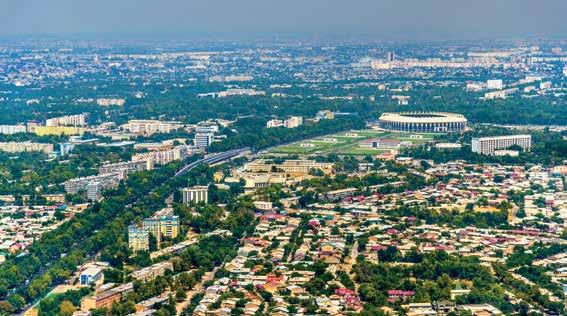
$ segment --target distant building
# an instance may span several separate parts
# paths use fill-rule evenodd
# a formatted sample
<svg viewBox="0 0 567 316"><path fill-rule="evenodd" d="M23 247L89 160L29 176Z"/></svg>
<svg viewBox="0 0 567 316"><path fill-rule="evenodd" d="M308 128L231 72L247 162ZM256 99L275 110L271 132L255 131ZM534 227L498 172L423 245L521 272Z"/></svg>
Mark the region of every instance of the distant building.
<svg viewBox="0 0 567 316"><path fill-rule="evenodd" d="M145 251L149 250L149 236L150 232L147 228L141 225L129 225L128 228L128 240L129 248L133 250L134 252L139 251Z"/></svg>
<svg viewBox="0 0 567 316"><path fill-rule="evenodd" d="M334 170L334 163L320 163L313 160L285 160L283 163L279 164L266 163L264 160L257 160L250 163L245 164L244 167L246 171L260 173L268 173L275 169L276 170L280 170L288 174L299 175L306 175L312 170L321 170L325 174L331 174Z"/></svg>
<svg viewBox="0 0 567 316"><path fill-rule="evenodd" d="M284 126L287 128L295 128L300 126L303 124L303 120L302 117L298 116L293 116L288 119L284 121Z"/></svg>
<svg viewBox="0 0 567 316"><path fill-rule="evenodd" d="M117 187L124 174L120 173L109 173L86 177L76 178L68 180L64 183L65 191L70 194L76 194L82 190L87 190L89 196L93 197L93 200L100 198L100 193L103 189Z"/></svg>
<svg viewBox="0 0 567 316"><path fill-rule="evenodd" d="M391 51L390 51L386 53L386 62L393 62L395 59L395 53Z"/></svg>
<svg viewBox="0 0 567 316"><path fill-rule="evenodd" d="M487 80L487 88L490 89L499 90L503 88L503 81L500 79L496 79L492 80Z"/></svg>
<svg viewBox="0 0 567 316"><path fill-rule="evenodd" d="M28 142L0 142L0 151L8 152L12 153L27 152L41 151L48 154L53 152L53 144L36 143Z"/></svg>
<svg viewBox="0 0 567 316"><path fill-rule="evenodd" d="M79 127L86 126L86 122L87 114L83 113L83 114L70 115L58 117L47 119L45 125L48 126L70 126Z"/></svg>
<svg viewBox="0 0 567 316"><path fill-rule="evenodd" d="M135 134L148 136L152 135L156 133L170 133L179 129L183 127L182 123L170 121L148 120L131 120L126 124L120 126L121 129L129 132Z"/></svg>
<svg viewBox="0 0 567 316"><path fill-rule="evenodd" d="M138 160L140 161L121 162L101 165L98 170L99 174L109 173L114 172L123 172L125 175L129 173L142 171L147 170L152 170L152 160Z"/></svg>
<svg viewBox="0 0 567 316"><path fill-rule="evenodd" d="M442 150L460 150L462 147L463 146L459 143L437 143L436 145L435 143L435 148Z"/></svg>
<svg viewBox="0 0 567 316"><path fill-rule="evenodd" d="M91 285L97 283L102 283L103 279L104 279L103 270L94 266L83 271L80 275L80 284L83 285Z"/></svg>
<svg viewBox="0 0 567 316"><path fill-rule="evenodd" d="M212 143L213 142L214 134L212 133L196 133L194 139L195 146L199 148L205 148L209 147Z"/></svg>
<svg viewBox="0 0 567 316"><path fill-rule="evenodd" d="M217 133L219 130L218 126L216 125L200 125L195 128L196 133Z"/></svg>
<svg viewBox="0 0 567 316"><path fill-rule="evenodd" d="M329 110L321 110L323 111L318 111L315 117L315 119L316 121L329 119L334 119L334 115L335 116L333 112Z"/></svg>
<svg viewBox="0 0 567 316"><path fill-rule="evenodd" d="M516 145L520 147L525 151L531 151L531 135L511 135L507 136L502 136L474 138L472 138L471 150L476 153L486 155L493 155L496 150L503 149L507 149L512 146Z"/></svg>
<svg viewBox="0 0 567 316"><path fill-rule="evenodd" d="M8 134L8 135L12 134L21 133L25 133L27 132L27 128L26 125L20 124L18 125L0 125L0 134Z"/></svg>
<svg viewBox="0 0 567 316"><path fill-rule="evenodd" d="M551 81L544 81L546 82L541 82L539 86L540 90L544 90L551 89L552 85Z"/></svg>
<svg viewBox="0 0 567 316"><path fill-rule="evenodd" d="M184 204L195 203L208 203L208 186L193 186L195 187L183 188L182 191L182 196L183 202Z"/></svg>
<svg viewBox="0 0 567 316"><path fill-rule="evenodd" d="M267 128L271 128L280 127L284 126L284 124L282 120L274 119L270 120L269 120L266 125Z"/></svg>
<svg viewBox="0 0 567 316"><path fill-rule="evenodd" d="M97 201L101 199L102 197L102 191L104 188L103 184L99 181L92 181L94 182L90 182L86 185L87 197L88 199L92 201Z"/></svg>
<svg viewBox="0 0 567 316"><path fill-rule="evenodd" d="M81 310L86 312L93 309L110 308L114 302L120 301L126 294L133 291L133 284L134 283L130 282L104 291L99 292L94 295L85 297L81 301Z"/></svg>
<svg viewBox="0 0 567 316"><path fill-rule="evenodd" d="M195 153L203 151L200 149L186 145L180 145L173 148L164 149L145 153L140 153L136 154L131 157L131 161L150 161L152 165L162 165L178 160L182 160Z"/></svg>
<svg viewBox="0 0 567 316"><path fill-rule="evenodd" d="M173 264L168 261L163 261L141 269L133 272L130 275L133 279L138 280L145 282L155 279L156 277L164 275L166 270L173 270Z"/></svg>
<svg viewBox="0 0 567 316"><path fill-rule="evenodd" d="M70 143L59 143L59 147L60 151L59 153L61 156L65 156L71 152L74 148L74 145Z"/></svg>
<svg viewBox="0 0 567 316"><path fill-rule="evenodd" d="M173 214L173 210L170 208L164 208L155 214L151 217L143 220L142 224L149 232L151 234L156 238L159 243L163 237L172 239L178 236L179 230L179 217Z"/></svg>
<svg viewBox="0 0 567 316"><path fill-rule="evenodd" d="M86 129L80 127L70 126L34 126L31 130L28 126L28 131L32 132L38 136L53 135L82 135Z"/></svg>
<svg viewBox="0 0 567 316"><path fill-rule="evenodd" d="M100 98L96 100L97 105L102 106L123 106L125 103L125 99L117 98Z"/></svg>

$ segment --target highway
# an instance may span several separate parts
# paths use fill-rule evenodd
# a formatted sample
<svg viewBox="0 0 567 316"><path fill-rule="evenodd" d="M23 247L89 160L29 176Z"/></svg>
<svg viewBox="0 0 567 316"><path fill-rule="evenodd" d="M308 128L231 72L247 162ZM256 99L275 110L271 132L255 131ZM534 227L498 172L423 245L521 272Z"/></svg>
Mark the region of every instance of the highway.
<svg viewBox="0 0 567 316"><path fill-rule="evenodd" d="M177 177L186 173L203 163L212 164L228 160L248 151L251 149L247 147L245 148L237 149L219 153L209 154L203 158L186 165L178 171L174 176Z"/></svg>

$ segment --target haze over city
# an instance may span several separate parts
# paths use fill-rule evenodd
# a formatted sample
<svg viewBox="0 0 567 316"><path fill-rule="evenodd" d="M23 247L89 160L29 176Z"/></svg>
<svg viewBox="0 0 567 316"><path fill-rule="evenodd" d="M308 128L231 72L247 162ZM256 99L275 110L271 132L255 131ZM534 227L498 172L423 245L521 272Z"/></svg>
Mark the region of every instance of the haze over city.
<svg viewBox="0 0 567 316"><path fill-rule="evenodd" d="M220 36L229 36L237 38L272 37L278 35L292 34L296 36L316 35L353 37L363 35L378 39L415 39L426 40L540 36L560 36L567 33L567 25L564 21L564 13L567 9L567 2L560 0L531 1L527 0L479 0L475 1L445 0L416 1L412 0L364 0L344 1L340 0L280 1L252 0L237 1L219 0L177 0L155 1L151 0L91 1L56 0L52 1L30 0L24 1L9 0L0 2L0 35L27 35L46 34L59 35L82 34L115 35L125 38L133 35L151 37L174 35L179 37Z"/></svg>

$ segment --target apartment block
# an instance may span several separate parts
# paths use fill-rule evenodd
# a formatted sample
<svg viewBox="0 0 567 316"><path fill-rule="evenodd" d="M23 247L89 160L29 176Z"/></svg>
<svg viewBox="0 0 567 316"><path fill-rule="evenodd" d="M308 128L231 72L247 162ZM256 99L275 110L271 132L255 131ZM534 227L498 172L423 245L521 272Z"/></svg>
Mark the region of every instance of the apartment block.
<svg viewBox="0 0 567 316"><path fill-rule="evenodd" d="M41 151L48 154L53 152L53 144L36 143L28 142L0 142L0 151L8 152L12 153L27 152Z"/></svg>
<svg viewBox="0 0 567 316"><path fill-rule="evenodd" d="M129 248L133 250L134 252L139 251L145 251L149 250L149 235L150 233L148 229L142 225L129 225L128 228L128 240Z"/></svg>
<svg viewBox="0 0 567 316"><path fill-rule="evenodd" d="M484 155L493 155L496 150L502 149L506 149L514 145L520 146L524 151L531 151L531 135L510 135L508 136L501 136L489 137L473 138L471 144L472 146L471 151L477 153Z"/></svg>

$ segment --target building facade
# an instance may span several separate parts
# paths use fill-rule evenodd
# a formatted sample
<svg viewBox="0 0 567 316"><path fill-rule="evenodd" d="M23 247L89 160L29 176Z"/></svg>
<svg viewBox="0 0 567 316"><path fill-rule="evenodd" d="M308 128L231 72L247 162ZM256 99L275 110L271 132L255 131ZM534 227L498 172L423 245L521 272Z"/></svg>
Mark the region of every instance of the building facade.
<svg viewBox="0 0 567 316"><path fill-rule="evenodd" d="M393 131L416 133L456 132L460 132L465 130L467 126L467 120L464 116L460 114L440 112L402 112L396 113L388 112L382 114L379 119L379 124L382 128Z"/></svg>
<svg viewBox="0 0 567 316"><path fill-rule="evenodd" d="M149 235L150 233L148 229L142 225L129 225L128 228L128 240L129 248L133 250L134 252L139 251L145 251L149 250Z"/></svg>
<svg viewBox="0 0 567 316"><path fill-rule="evenodd" d="M183 203L185 204L196 203L194 204L201 203L208 203L208 186L193 186L195 187L184 188L182 189L182 193Z"/></svg>
<svg viewBox="0 0 567 316"><path fill-rule="evenodd" d="M484 137L478 138L473 138L471 145L471 150L476 153L484 155L493 155L496 150L502 149L506 149L514 145L521 147L525 151L531 151L531 135L509 135L507 136Z"/></svg>
<svg viewBox="0 0 567 316"><path fill-rule="evenodd" d="M0 151L9 152L11 153L28 152L40 151L48 154L53 152L53 144L38 143L26 142L0 142Z"/></svg>
<svg viewBox="0 0 567 316"><path fill-rule="evenodd" d="M205 148L209 147L212 143L214 135L213 133L196 133L194 139L194 143L196 147L201 148Z"/></svg>

